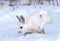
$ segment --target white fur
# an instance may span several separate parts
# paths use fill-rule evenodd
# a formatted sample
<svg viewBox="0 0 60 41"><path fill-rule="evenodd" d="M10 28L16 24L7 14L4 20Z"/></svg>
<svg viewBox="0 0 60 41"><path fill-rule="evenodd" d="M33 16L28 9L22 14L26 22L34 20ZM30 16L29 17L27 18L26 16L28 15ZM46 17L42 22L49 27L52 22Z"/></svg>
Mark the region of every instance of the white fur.
<svg viewBox="0 0 60 41"><path fill-rule="evenodd" d="M26 20L24 25L22 22L18 29L18 33L19 31L22 32L24 35L26 32L30 32L32 28L33 29L40 29L44 30L44 25L46 25L49 21L50 23L51 17L48 13L47 11L43 10L39 10L37 11L36 11L34 15L32 15L27 21ZM21 26L24 28L20 29L20 27ZM42 18L39 16L42 15Z"/></svg>

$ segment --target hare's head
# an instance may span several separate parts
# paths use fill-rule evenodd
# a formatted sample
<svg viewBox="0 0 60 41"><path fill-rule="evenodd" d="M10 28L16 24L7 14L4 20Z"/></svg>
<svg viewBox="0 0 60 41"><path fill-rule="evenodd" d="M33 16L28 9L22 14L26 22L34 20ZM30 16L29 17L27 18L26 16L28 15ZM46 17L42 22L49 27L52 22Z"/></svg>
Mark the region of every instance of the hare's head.
<svg viewBox="0 0 60 41"><path fill-rule="evenodd" d="M26 23L24 18L22 14L20 17L16 15L17 18L20 22L21 23L18 28L18 33L23 33L23 34L27 32L28 28L27 27L27 23Z"/></svg>

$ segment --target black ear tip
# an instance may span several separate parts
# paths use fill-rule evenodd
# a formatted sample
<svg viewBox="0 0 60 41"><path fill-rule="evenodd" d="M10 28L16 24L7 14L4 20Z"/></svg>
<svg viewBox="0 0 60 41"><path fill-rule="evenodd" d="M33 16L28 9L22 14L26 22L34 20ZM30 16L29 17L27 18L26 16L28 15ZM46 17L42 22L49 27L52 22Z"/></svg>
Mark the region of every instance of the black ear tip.
<svg viewBox="0 0 60 41"><path fill-rule="evenodd" d="M18 16L17 14L16 16Z"/></svg>
<svg viewBox="0 0 60 41"><path fill-rule="evenodd" d="M15 16L18 18L18 15Z"/></svg>
<svg viewBox="0 0 60 41"><path fill-rule="evenodd" d="M16 16L17 18L17 15Z"/></svg>
<svg viewBox="0 0 60 41"><path fill-rule="evenodd" d="M23 17L23 15L19 16L22 17Z"/></svg>

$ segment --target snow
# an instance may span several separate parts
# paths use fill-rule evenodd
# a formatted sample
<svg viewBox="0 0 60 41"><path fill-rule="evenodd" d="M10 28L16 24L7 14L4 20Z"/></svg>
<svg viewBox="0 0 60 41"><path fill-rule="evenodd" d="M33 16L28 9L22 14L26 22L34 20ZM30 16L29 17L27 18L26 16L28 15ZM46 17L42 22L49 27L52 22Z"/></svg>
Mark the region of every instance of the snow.
<svg viewBox="0 0 60 41"><path fill-rule="evenodd" d="M14 9L16 10L13 10L13 8L8 6L4 7L1 9L0 10L0 41L60 41L60 6L55 6L41 5L40 6L38 5L37 4L36 9L35 7L31 5L32 6L21 6ZM33 12L39 9L40 9L47 10L49 13L50 14L52 15L52 23L51 24L47 24L44 29L45 29L46 34L45 35L41 34L33 33L34 34L29 34L25 36L21 34L18 34L17 30L20 23L16 17L16 15L20 15L18 16L23 15L24 16L26 20L32 15L33 15Z"/></svg>

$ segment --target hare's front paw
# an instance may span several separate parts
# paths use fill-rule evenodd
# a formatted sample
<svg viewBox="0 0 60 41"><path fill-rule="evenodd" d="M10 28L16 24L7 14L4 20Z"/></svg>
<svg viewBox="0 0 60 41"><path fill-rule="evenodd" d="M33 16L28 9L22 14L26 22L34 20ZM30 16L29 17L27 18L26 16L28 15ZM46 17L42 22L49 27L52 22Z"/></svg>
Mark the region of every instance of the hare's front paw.
<svg viewBox="0 0 60 41"><path fill-rule="evenodd" d="M28 34L32 34L34 32L26 32L24 35L24 36Z"/></svg>

